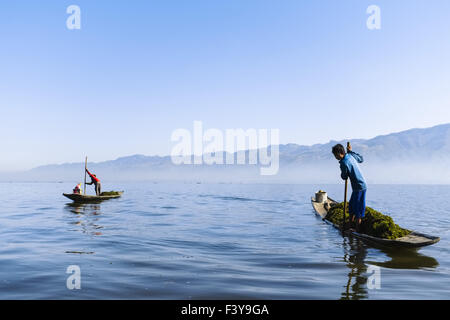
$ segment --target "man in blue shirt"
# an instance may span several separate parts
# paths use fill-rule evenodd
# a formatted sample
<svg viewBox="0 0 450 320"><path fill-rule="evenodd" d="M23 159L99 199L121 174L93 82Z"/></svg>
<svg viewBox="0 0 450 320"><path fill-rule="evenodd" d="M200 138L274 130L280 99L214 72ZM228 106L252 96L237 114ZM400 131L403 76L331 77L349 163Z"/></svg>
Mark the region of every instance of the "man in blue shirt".
<svg viewBox="0 0 450 320"><path fill-rule="evenodd" d="M349 211L351 218L352 223L357 219L357 232L358 230L365 212L365 202L367 186L358 164L363 162L363 157L357 153L353 152L349 143L346 153L343 145L337 144L332 148L332 152L337 160L339 160L341 172L341 178L344 180L350 178L352 189L352 194L349 203Z"/></svg>

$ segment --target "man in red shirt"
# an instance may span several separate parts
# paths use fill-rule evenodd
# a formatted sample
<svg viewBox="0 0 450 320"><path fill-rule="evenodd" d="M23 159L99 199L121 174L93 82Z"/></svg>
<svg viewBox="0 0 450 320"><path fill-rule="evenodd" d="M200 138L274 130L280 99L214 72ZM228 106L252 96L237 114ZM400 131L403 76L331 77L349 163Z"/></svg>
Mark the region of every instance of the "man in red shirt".
<svg viewBox="0 0 450 320"><path fill-rule="evenodd" d="M99 196L101 195L101 185L100 181L96 176L95 174L91 174L87 168L86 171L89 175L91 179L91 182L86 184L90 185L94 184L95 186L96 195Z"/></svg>

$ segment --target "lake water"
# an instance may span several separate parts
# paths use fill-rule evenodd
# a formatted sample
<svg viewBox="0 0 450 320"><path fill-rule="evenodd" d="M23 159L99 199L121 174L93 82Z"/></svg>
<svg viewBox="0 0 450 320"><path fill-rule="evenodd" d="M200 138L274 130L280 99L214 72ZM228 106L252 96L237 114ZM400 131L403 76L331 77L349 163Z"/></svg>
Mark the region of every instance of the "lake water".
<svg viewBox="0 0 450 320"><path fill-rule="evenodd" d="M325 189L332 198L343 199L343 185L257 185L235 184L103 183L103 190L125 190L124 197L99 204L74 205L61 194L71 191L75 184L59 183L0 183L0 299L342 299L450 299L450 214L447 203L450 186L424 186L370 185L367 195L368 205L390 215L403 227L442 237L440 243L417 250L400 250L388 251L369 247L355 239L343 238L339 232L319 219L312 210L310 199L316 190ZM72 265L80 266L81 289L68 290L66 283L68 277L67 268ZM380 289L368 289L369 266L380 266Z"/></svg>

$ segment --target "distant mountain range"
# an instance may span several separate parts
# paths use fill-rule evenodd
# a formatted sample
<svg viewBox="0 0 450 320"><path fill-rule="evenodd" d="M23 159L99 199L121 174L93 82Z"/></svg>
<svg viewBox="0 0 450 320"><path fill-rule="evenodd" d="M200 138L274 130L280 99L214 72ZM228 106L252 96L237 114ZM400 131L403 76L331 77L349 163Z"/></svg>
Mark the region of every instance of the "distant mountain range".
<svg viewBox="0 0 450 320"><path fill-rule="evenodd" d="M335 183L340 182L338 163L331 153L332 146L339 142L345 145L346 141L331 141L327 143L308 146L289 144L279 146L280 161L278 174L271 176L260 176L259 171L260 165L174 165L169 157L134 155L103 162L89 164L89 168L104 181L175 181L198 182L233 182L314 183ZM380 136L370 139L350 139L353 150L363 155L365 160L361 167L368 183L441 183L446 184L450 183L450 123L424 129L414 129ZM84 162L41 166L28 171L0 175L0 181L68 181L79 182L83 179Z"/></svg>

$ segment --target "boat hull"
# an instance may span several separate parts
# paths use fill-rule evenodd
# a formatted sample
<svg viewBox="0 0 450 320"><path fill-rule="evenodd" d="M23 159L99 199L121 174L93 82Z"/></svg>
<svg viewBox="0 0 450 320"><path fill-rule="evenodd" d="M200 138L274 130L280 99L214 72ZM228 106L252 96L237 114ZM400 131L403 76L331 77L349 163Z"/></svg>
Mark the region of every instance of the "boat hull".
<svg viewBox="0 0 450 320"><path fill-rule="evenodd" d="M392 247L415 248L431 245L440 241L439 237L428 235L413 231L406 236L400 238L394 239L386 239L375 237L369 235L358 233L354 231L346 230L343 234L353 236L367 242L386 247ZM315 198L311 198L311 202L316 214L324 221L342 232L342 226L336 225L325 219L328 212L327 205L330 206L338 203L332 199L327 196L327 200L323 203L316 202Z"/></svg>
<svg viewBox="0 0 450 320"><path fill-rule="evenodd" d="M99 202L106 200L114 199L119 198L122 196L123 192L119 192L119 194L118 195L98 196L89 195L75 194L71 194L63 193L63 195L73 201L78 203Z"/></svg>

